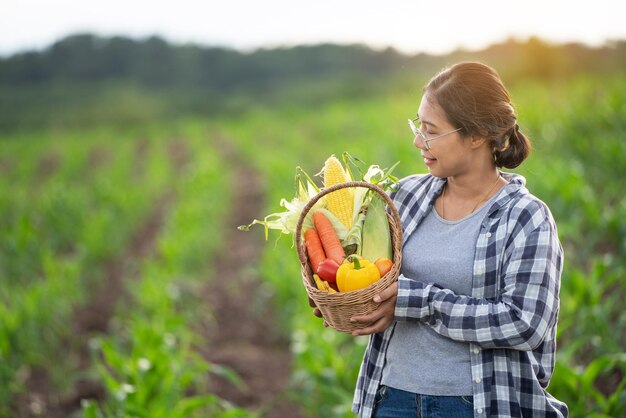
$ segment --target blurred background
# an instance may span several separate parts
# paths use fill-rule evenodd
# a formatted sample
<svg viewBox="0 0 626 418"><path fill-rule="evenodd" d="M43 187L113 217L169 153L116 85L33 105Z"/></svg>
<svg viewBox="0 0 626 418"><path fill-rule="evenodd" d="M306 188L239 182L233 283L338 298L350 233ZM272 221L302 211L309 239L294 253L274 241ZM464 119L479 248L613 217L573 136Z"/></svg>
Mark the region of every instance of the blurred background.
<svg viewBox="0 0 626 418"><path fill-rule="evenodd" d="M562 280L556 369L548 391L568 404L573 417L622 417L626 412L626 200L624 189L626 150L626 5L604 0L584 9L563 1L528 1L505 5L497 1L449 2L445 6L393 0L380 4L351 1L298 4L278 0L224 4L183 0L172 4L112 1L106 3L5 1L0 16L0 417L300 417L348 417L365 340L325 329L308 307L292 238L255 229L244 233L236 227L282 210L279 201L295 197L295 166L317 174L328 156L348 151L367 163L388 167L398 161L397 176L425 171L405 120L416 113L424 83L442 67L463 60L479 60L497 68L511 93L521 127L534 143L533 155L516 171L526 176L530 190L549 205L557 222L566 257Z"/></svg>

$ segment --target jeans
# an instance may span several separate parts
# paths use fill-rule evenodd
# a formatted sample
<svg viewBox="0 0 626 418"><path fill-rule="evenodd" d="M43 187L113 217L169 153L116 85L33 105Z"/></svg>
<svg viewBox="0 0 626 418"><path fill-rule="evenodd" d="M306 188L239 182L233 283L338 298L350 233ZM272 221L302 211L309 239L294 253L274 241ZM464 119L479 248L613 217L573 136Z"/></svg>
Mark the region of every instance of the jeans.
<svg viewBox="0 0 626 418"><path fill-rule="evenodd" d="M373 416L376 418L402 418L406 417L429 418L473 418L474 414L473 409L473 396L445 396L423 395L405 391L382 385L378 389L375 400L375 411Z"/></svg>

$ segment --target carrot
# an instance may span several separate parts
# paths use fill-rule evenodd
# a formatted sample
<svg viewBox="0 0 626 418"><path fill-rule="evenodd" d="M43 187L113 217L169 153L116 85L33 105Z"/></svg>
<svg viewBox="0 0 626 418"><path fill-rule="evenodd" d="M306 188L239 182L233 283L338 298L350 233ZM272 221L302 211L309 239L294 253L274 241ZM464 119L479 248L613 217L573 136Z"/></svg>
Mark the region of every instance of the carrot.
<svg viewBox="0 0 626 418"><path fill-rule="evenodd" d="M311 228L306 230L304 234L306 248L307 252L313 272L317 273L319 264L326 259L326 256L321 242L318 234L316 230Z"/></svg>
<svg viewBox="0 0 626 418"><path fill-rule="evenodd" d="M341 264L345 257L345 252L339 240L331 223L325 215L322 212L318 211L313 213L313 221L326 255L326 257L334 260L339 264Z"/></svg>

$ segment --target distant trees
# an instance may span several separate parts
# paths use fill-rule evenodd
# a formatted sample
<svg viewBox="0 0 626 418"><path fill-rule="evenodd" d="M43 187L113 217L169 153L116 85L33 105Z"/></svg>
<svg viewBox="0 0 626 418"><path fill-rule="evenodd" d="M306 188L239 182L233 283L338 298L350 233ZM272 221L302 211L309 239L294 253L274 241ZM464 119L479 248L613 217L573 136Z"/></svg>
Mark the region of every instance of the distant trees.
<svg viewBox="0 0 626 418"><path fill-rule="evenodd" d="M626 41L615 41L602 48L591 48L578 44L554 45L533 37L525 42L510 40L476 52L457 51L446 57L425 55L409 56L401 54L391 48L380 51L361 45L342 46L329 44L270 49L260 49L247 54L233 49L192 45L172 45L157 36L138 41L120 36L105 38L89 34L76 34L60 40L41 52L26 52L0 59L0 84L25 84L64 80L131 80L150 87L165 86L203 88L214 90L227 90L243 85L251 86L280 80L309 79L362 75L379 77L401 70L436 66L455 58L486 59L504 72L514 67L521 69L520 75L544 77L552 74L585 70L599 71L617 67L626 69Z"/></svg>
<svg viewBox="0 0 626 418"><path fill-rule="evenodd" d="M242 84L254 85L289 78L324 78L350 74L385 75L406 58L392 50L381 53L363 46L339 46L330 44L289 48L261 49L249 54L226 48L203 48L196 45L172 46L158 36L139 41L121 37L103 38L88 34L78 34L62 39L43 51L22 53L0 60L0 83L35 83L64 80L104 80L117 79L132 80L147 86L203 87L213 90L227 90Z"/></svg>
<svg viewBox="0 0 626 418"><path fill-rule="evenodd" d="M168 114L199 113L205 115L243 106L248 101L269 101L282 97L313 101L333 98L339 95L361 94L373 89L392 74L402 74L418 79L458 60L480 60L491 64L510 80L529 77L548 78L562 77L579 72L626 71L626 41L615 41L602 48L590 48L579 44L553 45L533 37L525 42L509 40L480 51L457 51L445 56L421 54L411 56L400 53L393 49L377 50L359 44L343 46L327 44L258 50L248 53L226 48L201 46L192 44L174 45L156 36L141 40L118 37L101 37L90 34L77 34L59 40L41 52L24 52L0 59L0 130L41 123L59 117L59 105L64 115L79 120L78 113L90 106L109 108L119 93L137 108L147 106Z"/></svg>

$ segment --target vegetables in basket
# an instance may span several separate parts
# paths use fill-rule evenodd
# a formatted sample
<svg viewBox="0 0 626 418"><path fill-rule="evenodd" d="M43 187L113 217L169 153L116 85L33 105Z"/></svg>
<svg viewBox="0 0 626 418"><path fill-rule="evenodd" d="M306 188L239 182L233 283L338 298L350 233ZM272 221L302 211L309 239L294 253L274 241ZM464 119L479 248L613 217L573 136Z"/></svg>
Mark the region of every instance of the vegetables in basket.
<svg viewBox="0 0 626 418"><path fill-rule="evenodd" d="M379 197L375 191L367 187L335 187L353 181L364 181L378 186L384 191L392 190L399 180L391 174L397 163L389 169L382 169L377 165L371 165L364 171L360 160L347 153L342 154L344 165L333 154L326 160L319 176L323 176L323 189L319 187L306 172L299 167L296 168L296 195L292 200L281 199L280 203L287 211L273 213L260 220L255 219L251 224L239 226L240 230L248 230L255 224L264 226L267 239L269 229L277 229L283 234L291 234L294 238L298 221L302 222L301 231L306 253L318 290L327 289L326 285L319 286L318 280L334 285L346 257L354 254L365 258L363 265L371 264L372 269L379 271L372 261L382 258L392 259L390 230L388 222L385 201ZM308 212L304 218L300 219L304 207L308 207ZM354 173L360 173L360 178L355 178ZM312 206L308 204L313 198L315 201ZM358 271L362 267L357 267L352 270ZM323 190L325 195L317 196ZM337 189L329 192L330 187Z"/></svg>
<svg viewBox="0 0 626 418"><path fill-rule="evenodd" d="M321 280L321 278L316 274L313 275L317 288L321 291L331 293L335 293L337 292L327 281Z"/></svg>
<svg viewBox="0 0 626 418"><path fill-rule="evenodd" d="M342 263L346 255L341 243L330 222L323 212L319 211L313 212L313 221L323 247L324 252L327 258L333 260L338 264Z"/></svg>
<svg viewBox="0 0 626 418"><path fill-rule="evenodd" d="M328 208L337 218L341 222L348 228L352 227L353 219L354 195L354 189L347 188L343 188L327 195L327 204ZM349 174L345 171L340 162L333 154L326 160L323 171L324 183L324 187L330 187L334 185L351 181Z"/></svg>
<svg viewBox="0 0 626 418"><path fill-rule="evenodd" d="M337 272L340 266L337 262L331 259L327 259L318 265L318 275L325 281L331 283L336 283Z"/></svg>
<svg viewBox="0 0 626 418"><path fill-rule="evenodd" d="M326 259L326 257L319 235L315 229L311 228L305 231L304 234L305 244L313 272L317 274L319 265Z"/></svg>
<svg viewBox="0 0 626 418"><path fill-rule="evenodd" d="M255 219L249 225L242 225L237 228L246 232L254 225L264 225L266 240L270 229L278 230L284 234L293 234L295 230L300 214L302 210L311 198L320 192L320 188L316 185L307 173L299 167L296 167L296 174L295 178L296 184L296 195L292 200L280 199L280 206L285 207L287 211L273 213L268 215L262 220ZM316 205L317 208L326 208L325 198L321 198ZM307 228L312 228L313 226L311 221L304 225ZM335 223L340 222L333 216ZM346 233L345 226L342 233Z"/></svg>
<svg viewBox="0 0 626 418"><path fill-rule="evenodd" d="M381 198L375 196L371 200L366 213L363 225L362 238L361 255L368 260L376 260L382 257L390 259L392 256L392 249L389 224L387 219L386 204Z"/></svg>
<svg viewBox="0 0 626 418"><path fill-rule="evenodd" d="M361 232L365 215L365 211L372 194L364 188L338 190L325 196L318 201L311 212L322 210L333 226L344 247L352 245L352 254L361 244ZM254 219L251 224L238 226L240 230L248 231L253 225L262 225L265 229L266 238L268 238L270 229L279 230L282 234L293 235L301 212L308 201L320 192L320 188L304 170L299 165L296 169L295 181L296 185L296 196L290 200L282 198L279 204L287 210L269 214L262 220ZM321 171L318 175L323 176L324 187L343 182L362 180L377 185L386 191L392 190L396 185L398 180L392 173L398 163L387 169L383 169L376 165L370 165L364 173L362 167L364 162L344 151L342 158L344 163L342 168L340 161L333 154L327 159ZM303 225L303 231L313 227L312 216L307 216ZM345 211L343 207L348 208L347 213L352 212L350 221L345 221ZM355 177L354 172L361 173L360 179ZM348 194L340 192L348 190Z"/></svg>
<svg viewBox="0 0 626 418"><path fill-rule="evenodd" d="M380 272L375 264L363 258L352 255L348 257L345 261L339 268L337 272L337 286L340 292L348 292L364 288L376 282L381 277Z"/></svg>

